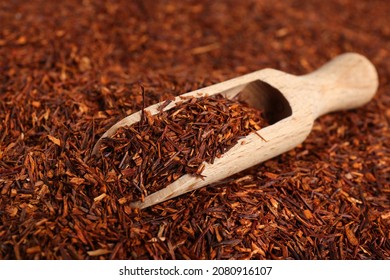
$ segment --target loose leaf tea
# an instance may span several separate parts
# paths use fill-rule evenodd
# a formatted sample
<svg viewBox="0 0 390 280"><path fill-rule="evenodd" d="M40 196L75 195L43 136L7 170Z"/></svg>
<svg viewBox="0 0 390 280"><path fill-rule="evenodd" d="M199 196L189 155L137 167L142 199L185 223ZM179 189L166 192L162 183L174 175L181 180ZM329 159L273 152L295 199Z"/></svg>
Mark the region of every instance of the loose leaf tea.
<svg viewBox="0 0 390 280"><path fill-rule="evenodd" d="M204 162L211 163L236 144L239 138L257 131L267 125L261 111L247 106L243 102L226 99L220 94L198 98L194 97L182 101L172 109L153 115L143 109L140 122L127 126L119 128L112 137L104 138L100 147L101 160L97 163L104 165L104 173L109 175L107 181L119 177L117 182L125 187L123 192L125 196L122 201L142 200L146 196L160 189L165 187L185 174L200 176L204 168Z"/></svg>
<svg viewBox="0 0 390 280"><path fill-rule="evenodd" d="M317 0L299 1L214 1L206 0L172 1L130 1L126 0L82 1L78 0L56 1L31 0L27 1L0 1L0 259L297 259L390 259L390 47L388 18L390 1ZM317 119L307 140L294 149L214 185L208 186L139 211L120 201L124 193L133 187L119 181L120 168L108 176L108 168L91 161L90 154L97 140L111 126L124 117L140 110L144 100L146 106L247 73L268 67L299 75L312 71L334 56L347 51L356 51L368 57L378 69L380 80L379 90L373 101L357 110L327 115ZM145 86L146 100L140 94L139 81ZM341 4L349 12L340 12Z"/></svg>

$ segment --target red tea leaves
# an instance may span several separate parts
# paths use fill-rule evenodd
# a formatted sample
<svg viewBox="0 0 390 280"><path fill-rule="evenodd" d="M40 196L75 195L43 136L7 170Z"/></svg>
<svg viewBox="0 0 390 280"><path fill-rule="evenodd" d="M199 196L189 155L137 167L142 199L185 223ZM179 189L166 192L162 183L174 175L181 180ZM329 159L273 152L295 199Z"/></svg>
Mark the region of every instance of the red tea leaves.
<svg viewBox="0 0 390 280"><path fill-rule="evenodd" d="M0 259L390 259L390 94L390 48L388 18L390 1L342 1L349 13L339 13L340 1L309 1L303 6L290 5L288 1L176 1L166 5L165 1L84 1L68 0L59 8L57 1L0 1ZM374 100L359 109L323 116L315 122L312 132L303 144L288 152L215 185L208 186L143 210L131 209L122 194L136 188L124 183L118 176L134 176L143 162L143 157L134 157L137 167L124 168L126 161L133 160L129 153L116 161L121 168L107 172L111 167L99 168L90 163L90 153L98 138L118 120L141 109L144 101L146 106L165 100L162 107L172 103L172 97L266 67L276 68L292 74L305 74L320 66L327 60L345 51L356 51L368 57L379 70L380 86ZM169 165L175 163L178 150L173 146ZM139 80L145 87L145 99L139 91ZM211 132L202 131L198 138L214 136ZM155 118L145 114L146 121L154 124ZM163 156L162 145L152 145ZM195 169L198 162L193 160L188 168Z"/></svg>
<svg viewBox="0 0 390 280"><path fill-rule="evenodd" d="M115 173L119 181L126 187L122 194L126 196L125 202L141 199L146 196L165 187L185 174L201 176L204 166L204 162L211 163L236 144L239 139L267 125L260 111L249 107L240 102L227 99L220 94L198 98L193 97L189 100L185 100L172 109L164 111L152 116L149 112L143 111L140 122L128 127L121 127L112 137L103 139L100 149L101 161L98 166L104 166L103 173L110 174Z"/></svg>

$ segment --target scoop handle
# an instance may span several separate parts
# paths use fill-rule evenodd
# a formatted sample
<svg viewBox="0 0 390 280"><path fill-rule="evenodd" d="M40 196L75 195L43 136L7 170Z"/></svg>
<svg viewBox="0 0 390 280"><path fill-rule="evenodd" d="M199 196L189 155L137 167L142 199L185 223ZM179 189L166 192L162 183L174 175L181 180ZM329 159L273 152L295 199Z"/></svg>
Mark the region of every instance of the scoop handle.
<svg viewBox="0 0 390 280"><path fill-rule="evenodd" d="M346 53L336 57L315 71L309 74L299 77L311 83L314 83L318 93L314 106L313 111L315 118L334 111L352 109L359 107L369 102L374 95L378 87L378 74L373 64L368 59L361 55L356 53Z"/></svg>

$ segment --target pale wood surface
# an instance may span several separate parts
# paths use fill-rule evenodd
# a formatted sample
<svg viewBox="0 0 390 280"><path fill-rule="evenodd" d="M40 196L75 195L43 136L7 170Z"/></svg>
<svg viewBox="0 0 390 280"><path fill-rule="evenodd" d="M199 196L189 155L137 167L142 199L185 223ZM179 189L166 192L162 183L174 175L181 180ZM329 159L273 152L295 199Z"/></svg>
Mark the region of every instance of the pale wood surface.
<svg viewBox="0 0 390 280"><path fill-rule="evenodd" d="M335 58L317 70L307 75L296 76L272 69L266 69L258 71L195 91L184 94L181 96L194 96L213 95L221 92L228 98L232 98L240 92L250 83L259 80L265 82L281 92L288 102L292 110L291 114L277 122L258 131L265 141L253 132L243 139L221 157L216 159L213 164L207 164L202 174L204 179L186 174L168 186L146 197L144 202L131 203L133 207L145 208L223 179L250 167L265 161L292 149L304 141L310 132L314 121L317 117L330 112L356 108L369 102L375 94L378 86L378 77L374 66L365 57L355 53L346 53ZM123 119L108 130L101 138L108 137L114 134L119 127L133 124L139 121L141 112L137 112ZM152 114L157 114L159 103L146 108ZM254 96L258 93L255 87L245 89L249 95ZM171 109L182 98L178 97L163 110ZM100 142L100 138L94 148L93 153L97 152Z"/></svg>

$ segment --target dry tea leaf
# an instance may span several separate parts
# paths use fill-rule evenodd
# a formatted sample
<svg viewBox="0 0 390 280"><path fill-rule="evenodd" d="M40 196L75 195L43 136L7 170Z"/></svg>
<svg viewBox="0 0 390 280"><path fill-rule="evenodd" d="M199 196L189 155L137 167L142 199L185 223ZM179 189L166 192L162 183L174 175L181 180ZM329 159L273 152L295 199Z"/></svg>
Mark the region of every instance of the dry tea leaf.
<svg viewBox="0 0 390 280"><path fill-rule="evenodd" d="M111 253L111 251L107 249L96 249L98 250L91 251L87 251L87 253L89 256L93 256L94 257L103 255Z"/></svg>
<svg viewBox="0 0 390 280"><path fill-rule="evenodd" d="M360 245L359 244L359 242L354 233L351 229L349 225L346 225L345 227L345 231L348 241L354 246Z"/></svg>
<svg viewBox="0 0 390 280"><path fill-rule="evenodd" d="M51 135L46 136L48 137L50 141L51 141L58 146L61 146L61 142L60 139L57 138Z"/></svg>
<svg viewBox="0 0 390 280"><path fill-rule="evenodd" d="M278 178L278 174L276 174L269 172L264 172L264 175L269 178L272 179L277 179Z"/></svg>
<svg viewBox="0 0 390 280"><path fill-rule="evenodd" d="M106 193L103 193L97 197L94 198L95 203L96 202L100 201L106 197L107 196Z"/></svg>
<svg viewBox="0 0 390 280"><path fill-rule="evenodd" d="M40 252L41 250L40 246L36 246L28 248L26 250L27 255L28 254L35 254Z"/></svg>
<svg viewBox="0 0 390 280"><path fill-rule="evenodd" d="M17 212L18 212L18 208L14 206L7 206L6 208L6 212L12 217L16 216Z"/></svg>
<svg viewBox="0 0 390 280"><path fill-rule="evenodd" d="M310 210L306 209L303 211L304 216L308 219L312 219L313 217L313 216Z"/></svg>
<svg viewBox="0 0 390 280"><path fill-rule="evenodd" d="M71 177L70 183L76 185L80 185L84 183L85 181L85 179L84 178L74 177L72 179Z"/></svg>

